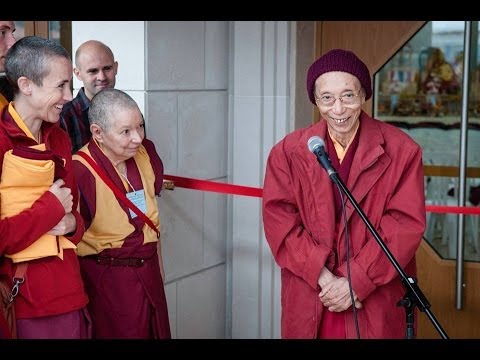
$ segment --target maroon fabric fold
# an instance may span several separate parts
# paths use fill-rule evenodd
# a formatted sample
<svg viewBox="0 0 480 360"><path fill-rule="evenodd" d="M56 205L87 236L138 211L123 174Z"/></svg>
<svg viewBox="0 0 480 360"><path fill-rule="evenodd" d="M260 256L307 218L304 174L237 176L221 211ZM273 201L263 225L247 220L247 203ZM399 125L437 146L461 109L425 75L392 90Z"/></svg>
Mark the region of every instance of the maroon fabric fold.
<svg viewBox="0 0 480 360"><path fill-rule="evenodd" d="M52 150L39 150L31 147L21 146L17 146L12 149L12 154L19 157L27 159L36 160L53 160L55 167L54 180L63 179L66 175L66 171L64 167L64 162L62 158L54 153Z"/></svg>

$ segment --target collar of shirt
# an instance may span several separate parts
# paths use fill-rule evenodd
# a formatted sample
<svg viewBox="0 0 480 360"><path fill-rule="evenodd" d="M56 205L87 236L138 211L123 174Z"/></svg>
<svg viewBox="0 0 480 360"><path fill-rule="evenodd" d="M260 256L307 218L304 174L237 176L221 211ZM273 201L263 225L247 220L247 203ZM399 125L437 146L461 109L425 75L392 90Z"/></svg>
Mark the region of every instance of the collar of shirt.
<svg viewBox="0 0 480 360"><path fill-rule="evenodd" d="M341 164L349 147L353 141L359 128L359 126L360 122L358 121L354 132L346 147L345 148L336 140L334 138L330 132L330 129L328 129L328 133L334 145L339 162Z"/></svg>

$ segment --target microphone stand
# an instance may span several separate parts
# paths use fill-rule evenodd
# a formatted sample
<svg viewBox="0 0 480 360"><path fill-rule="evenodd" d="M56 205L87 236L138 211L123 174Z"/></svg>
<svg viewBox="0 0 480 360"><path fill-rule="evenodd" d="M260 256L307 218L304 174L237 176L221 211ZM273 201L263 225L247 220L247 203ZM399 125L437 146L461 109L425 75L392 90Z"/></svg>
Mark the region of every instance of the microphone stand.
<svg viewBox="0 0 480 360"><path fill-rule="evenodd" d="M416 305L421 312L425 312L432 323L443 339L448 339L447 335L430 310L430 304L421 290L413 277L408 277L377 232L351 193L339 177L337 173L330 164L330 168L326 170L331 179L340 187L356 210L365 224L380 246L402 279L402 283L406 289L406 293L402 300L397 303L397 306L404 306L406 313L406 339L415 339L414 328L414 310ZM319 163L325 168L324 164L318 159Z"/></svg>

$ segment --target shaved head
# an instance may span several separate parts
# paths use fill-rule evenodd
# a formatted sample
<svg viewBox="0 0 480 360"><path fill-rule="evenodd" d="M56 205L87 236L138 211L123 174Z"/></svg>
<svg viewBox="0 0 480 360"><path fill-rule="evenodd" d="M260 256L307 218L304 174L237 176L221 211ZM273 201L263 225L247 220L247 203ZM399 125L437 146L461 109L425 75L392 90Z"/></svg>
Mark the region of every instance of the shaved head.
<svg viewBox="0 0 480 360"><path fill-rule="evenodd" d="M114 58L114 55L112 51L108 46L101 42L96 40L88 40L79 46L75 54L75 65L77 68L81 68L82 54L88 56L91 54L102 52L106 53L111 58L113 62Z"/></svg>

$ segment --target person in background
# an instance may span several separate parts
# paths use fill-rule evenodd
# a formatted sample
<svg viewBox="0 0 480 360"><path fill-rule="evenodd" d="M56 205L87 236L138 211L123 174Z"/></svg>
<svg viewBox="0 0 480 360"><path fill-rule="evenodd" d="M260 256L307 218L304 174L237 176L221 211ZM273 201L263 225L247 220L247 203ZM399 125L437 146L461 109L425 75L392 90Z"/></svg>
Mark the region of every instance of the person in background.
<svg viewBox="0 0 480 360"><path fill-rule="evenodd" d="M412 276L416 275L415 255L424 235L426 218L422 153L420 146L401 130L370 116L360 108L373 95L369 69L353 52L342 49L334 49L323 55L310 66L307 76L307 93L310 100L319 110L320 120L316 123L288 134L271 149L267 162L264 181L262 210L265 235L276 263L281 267L281 334L283 338L307 338L338 339L403 338L406 333L405 309L396 305L406 294L399 275L359 215L348 202L342 207L343 196L308 147L309 139L315 135L325 140L324 148L338 174L406 273Z"/></svg>
<svg viewBox="0 0 480 360"><path fill-rule="evenodd" d="M163 173L163 164L156 151L153 143L145 138L145 123L137 103L127 94L117 89L106 89L99 92L93 97L88 115L93 139L73 156L75 172L81 196L80 211L84 219L86 230L78 249L83 278L90 299L89 308L92 320L94 338L116 338L167 339L171 337L164 287L164 276L159 239L159 211L156 198L162 189ZM143 218L127 205L123 197L130 199L142 213ZM99 168L94 167L87 161L93 161ZM112 182L110 187L104 179Z"/></svg>
<svg viewBox="0 0 480 360"><path fill-rule="evenodd" d="M442 50L442 49L435 47L428 48L429 54L424 73L422 76L423 80L421 89L426 96L426 106L427 114L434 116L443 116L449 109L447 98L445 95L459 94L460 90L460 81L453 67L446 59Z"/></svg>
<svg viewBox="0 0 480 360"><path fill-rule="evenodd" d="M78 80L82 82L83 86L79 91L75 98L64 106L60 118L60 126L69 134L72 145L72 153L74 153L84 145L89 142L91 138L90 125L88 119L88 111L91 99L101 90L115 87L118 64L111 49L102 42L94 40L89 40L80 45L76 51L74 73Z"/></svg>
<svg viewBox="0 0 480 360"><path fill-rule="evenodd" d="M2 217L0 221L0 254L7 254L0 260L0 276L13 285L12 279L19 264L27 261L28 267L14 302L16 310L18 339L56 339L60 338L81 339L90 337L89 317L86 307L88 300L85 290L75 249L84 232L84 222L77 209L78 201L78 191L72 167L71 145L67 134L57 126L61 110L64 104L72 99L70 87L72 76L72 64L68 52L56 42L28 35L16 42L8 51L5 61L6 75L14 93L13 101L2 109L0 121L0 206ZM16 209L21 202L26 204L23 209Z"/></svg>
<svg viewBox="0 0 480 360"><path fill-rule="evenodd" d="M8 50L16 41L14 34L16 28L14 22L9 20L0 20L0 74L0 95L0 110L9 103L8 102L12 100L13 96L10 85L9 85L7 80L3 73L4 73L5 69L5 57Z"/></svg>

